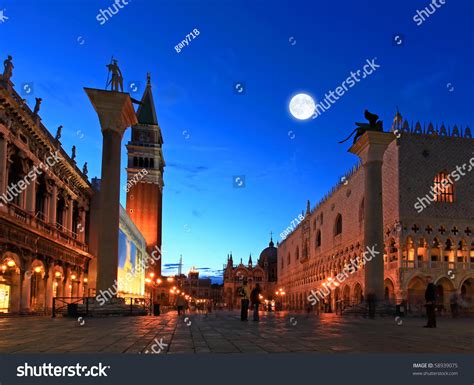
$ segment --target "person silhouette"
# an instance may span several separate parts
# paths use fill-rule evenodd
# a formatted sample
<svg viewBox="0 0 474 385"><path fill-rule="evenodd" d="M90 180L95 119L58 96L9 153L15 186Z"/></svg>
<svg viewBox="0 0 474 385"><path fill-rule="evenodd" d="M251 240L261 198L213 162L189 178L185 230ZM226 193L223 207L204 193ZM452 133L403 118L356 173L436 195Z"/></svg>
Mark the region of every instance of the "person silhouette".
<svg viewBox="0 0 474 385"><path fill-rule="evenodd" d="M122 73L118 65L118 63L116 59L114 59L111 64L105 65L112 74L111 80L107 83L107 87L110 83L111 87L111 91L119 91L119 86L120 88L120 92L123 92L123 78Z"/></svg>

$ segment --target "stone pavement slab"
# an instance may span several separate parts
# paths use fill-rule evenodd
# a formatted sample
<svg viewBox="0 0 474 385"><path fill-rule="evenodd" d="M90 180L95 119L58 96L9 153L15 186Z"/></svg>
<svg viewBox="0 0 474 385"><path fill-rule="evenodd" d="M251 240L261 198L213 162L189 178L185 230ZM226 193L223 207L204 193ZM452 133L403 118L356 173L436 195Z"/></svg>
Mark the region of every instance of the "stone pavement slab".
<svg viewBox="0 0 474 385"><path fill-rule="evenodd" d="M198 354L221 353L262 353L303 352L340 353L355 352L448 353L474 353L474 319L463 319L439 318L437 329L423 329L424 318L405 318L400 326L392 317L369 319L331 314L316 315L290 314L286 312L262 313L260 322L241 322L237 312L219 311L209 314L190 314L178 317L175 311L160 316L87 318L82 326L75 319L63 318L36 317L0 318L0 353L63 352L87 352L146 353L158 352L162 354L194 353Z"/></svg>

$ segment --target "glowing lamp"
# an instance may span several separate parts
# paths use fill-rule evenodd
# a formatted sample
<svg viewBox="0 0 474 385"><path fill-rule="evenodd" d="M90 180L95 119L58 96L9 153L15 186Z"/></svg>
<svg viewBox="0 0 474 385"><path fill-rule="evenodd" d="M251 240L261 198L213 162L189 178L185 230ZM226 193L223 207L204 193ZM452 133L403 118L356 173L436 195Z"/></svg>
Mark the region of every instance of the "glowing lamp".
<svg viewBox="0 0 474 385"><path fill-rule="evenodd" d="M150 278L154 278L155 274L153 272L149 274Z"/></svg>
<svg viewBox="0 0 474 385"><path fill-rule="evenodd" d="M36 273L40 273L42 269L40 266L38 266L34 268L34 270Z"/></svg>
<svg viewBox="0 0 474 385"><path fill-rule="evenodd" d="M88 282L88 278L86 276L83 281L85 282L83 283L87 283Z"/></svg>
<svg viewBox="0 0 474 385"><path fill-rule="evenodd" d="M61 273L58 271L55 272L55 277L59 278L60 276L61 278Z"/></svg>
<svg viewBox="0 0 474 385"><path fill-rule="evenodd" d="M72 280L75 280L77 278L75 274L72 274L71 277Z"/></svg>
<svg viewBox="0 0 474 385"><path fill-rule="evenodd" d="M13 267L15 266L15 262L12 260L8 260L7 265L9 267Z"/></svg>
<svg viewBox="0 0 474 385"><path fill-rule="evenodd" d="M151 283L151 279L147 278L145 280L146 283Z"/></svg>

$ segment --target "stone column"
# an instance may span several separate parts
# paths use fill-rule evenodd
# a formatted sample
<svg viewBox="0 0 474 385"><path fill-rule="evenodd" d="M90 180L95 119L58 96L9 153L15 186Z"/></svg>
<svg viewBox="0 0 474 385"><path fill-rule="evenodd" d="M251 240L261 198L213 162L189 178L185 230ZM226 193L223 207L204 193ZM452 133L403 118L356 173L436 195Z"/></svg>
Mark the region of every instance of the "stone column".
<svg viewBox="0 0 474 385"><path fill-rule="evenodd" d="M28 186L26 192L26 208L28 212L34 216L35 215L36 205L36 189L37 185L36 181L32 181Z"/></svg>
<svg viewBox="0 0 474 385"><path fill-rule="evenodd" d="M119 213L120 181L121 141L126 128L137 123L137 118L129 94L112 91L84 88L99 118L103 135L102 164L100 199L99 237L97 265L98 273L96 291L105 290L113 287L117 279L118 259Z"/></svg>
<svg viewBox="0 0 474 385"><path fill-rule="evenodd" d="M51 311L52 307L53 290L54 274L53 269L53 265L47 267L46 270L44 278L43 277L45 284L45 310L48 315Z"/></svg>
<svg viewBox="0 0 474 385"><path fill-rule="evenodd" d="M51 224L55 224L56 222L57 201L57 188L56 184L53 184L51 192L50 202L49 209L49 221Z"/></svg>
<svg viewBox="0 0 474 385"><path fill-rule="evenodd" d="M8 142L7 140L4 136L0 136L0 195L4 193L6 191L7 183L7 150Z"/></svg>
<svg viewBox="0 0 474 385"><path fill-rule="evenodd" d="M77 229L74 229L72 228L73 224L73 211L74 201L72 198L68 198L68 205L66 213L65 228L73 233L77 231Z"/></svg>
<svg viewBox="0 0 474 385"><path fill-rule="evenodd" d="M30 307L31 285L31 276L32 278L31 265L28 270L24 271L26 270L21 271L20 277L21 281L21 302L20 311L23 312L28 312L31 310Z"/></svg>
<svg viewBox="0 0 474 385"><path fill-rule="evenodd" d="M369 295L374 295L377 301L383 300L384 296L384 263L383 259L384 247L383 213L382 192L382 172L383 156L387 147L395 137L392 133L379 132L375 131L366 131L348 151L360 157L364 168L364 188L365 192L364 201L364 251L367 251L367 247L371 248L374 247L378 254L365 265L365 299Z"/></svg>
<svg viewBox="0 0 474 385"><path fill-rule="evenodd" d="M79 210L80 226L77 230L78 236L78 241L85 243L85 236L86 228L85 230L86 224L86 211L85 209L81 207Z"/></svg>

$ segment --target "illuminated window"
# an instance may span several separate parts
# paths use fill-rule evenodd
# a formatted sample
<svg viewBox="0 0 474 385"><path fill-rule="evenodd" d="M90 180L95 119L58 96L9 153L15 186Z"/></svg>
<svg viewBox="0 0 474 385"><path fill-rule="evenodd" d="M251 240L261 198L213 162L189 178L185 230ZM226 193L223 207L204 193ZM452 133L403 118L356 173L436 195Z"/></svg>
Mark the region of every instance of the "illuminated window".
<svg viewBox="0 0 474 385"><path fill-rule="evenodd" d="M440 202L454 202L454 186L451 179L449 175L446 171L442 171L435 176L433 189L434 193L434 197L435 201Z"/></svg>

